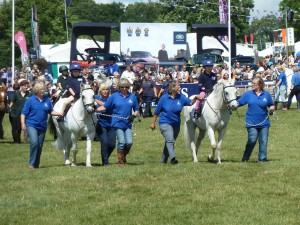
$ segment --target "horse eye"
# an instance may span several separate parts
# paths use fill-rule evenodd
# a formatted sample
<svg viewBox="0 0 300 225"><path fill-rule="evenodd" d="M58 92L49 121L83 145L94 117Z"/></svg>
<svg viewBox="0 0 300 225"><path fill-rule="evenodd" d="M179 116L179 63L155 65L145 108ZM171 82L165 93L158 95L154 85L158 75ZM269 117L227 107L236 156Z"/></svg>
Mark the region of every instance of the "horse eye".
<svg viewBox="0 0 300 225"><path fill-rule="evenodd" d="M225 95L228 95L228 92L225 92Z"/></svg>

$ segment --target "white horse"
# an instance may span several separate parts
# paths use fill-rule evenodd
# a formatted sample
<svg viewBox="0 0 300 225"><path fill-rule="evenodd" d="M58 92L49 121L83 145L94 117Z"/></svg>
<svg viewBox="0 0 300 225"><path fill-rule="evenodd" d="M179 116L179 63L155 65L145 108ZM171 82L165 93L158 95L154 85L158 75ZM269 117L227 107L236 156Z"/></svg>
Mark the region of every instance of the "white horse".
<svg viewBox="0 0 300 225"><path fill-rule="evenodd" d="M228 104L232 109L236 109L238 106L236 99L236 90L235 86L228 81L220 80L213 88L212 92L207 98L204 104L201 117L197 119L193 118L194 106L188 106L184 107L184 115L185 119L184 128L184 138L187 146L192 149L193 159L194 162L198 162L197 155L200 145L202 140L205 136L207 130L212 150L208 157L208 161L213 162L214 160L215 152L216 148L218 150L218 154L217 158L219 163L221 163L221 153L222 141L226 131L227 125L229 121L230 117L230 112L227 108ZM216 143L215 135L215 131L218 131L218 142ZM197 137L196 133L196 129L199 128L199 133Z"/></svg>
<svg viewBox="0 0 300 225"><path fill-rule="evenodd" d="M60 150L64 150L65 165L69 165L76 166L76 155L78 150L77 145L77 139L86 136L86 166L89 167L91 166L91 161L92 141L94 140L95 132L95 124L97 120L94 111L94 92L89 84L81 84L81 92L79 100L76 101L73 106L71 106L64 118L64 122L57 122L56 116L52 116L52 120L56 128L57 138L55 144L56 148ZM60 111L63 103L63 99L60 99L54 106L54 111ZM69 158L70 150L72 150L73 154L72 163Z"/></svg>

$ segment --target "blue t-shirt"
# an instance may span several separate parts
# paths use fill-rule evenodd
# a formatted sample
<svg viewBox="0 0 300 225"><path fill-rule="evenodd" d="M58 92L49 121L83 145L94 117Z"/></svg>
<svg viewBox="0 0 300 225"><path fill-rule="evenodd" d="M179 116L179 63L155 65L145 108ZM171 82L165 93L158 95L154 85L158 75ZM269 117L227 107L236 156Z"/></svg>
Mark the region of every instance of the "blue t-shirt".
<svg viewBox="0 0 300 225"><path fill-rule="evenodd" d="M103 127L107 128L111 127L112 117L108 116L105 116L108 115L112 115L112 110L110 109L105 109L107 110L100 112L102 113L97 113L98 118L100 118L99 122L98 122L101 127ZM101 96L97 95L95 95L95 99L96 99L102 102L106 102L107 100L108 99L103 99ZM100 106L99 104L98 107ZM103 115L104 113L105 115Z"/></svg>
<svg viewBox="0 0 300 225"><path fill-rule="evenodd" d="M163 124L165 123L169 124L173 126L180 126L181 119L180 118L180 114L184 106L187 106L191 104L191 100L185 96L181 94L177 94L174 99L168 94L164 94L160 99L156 108L154 112L155 116L160 114L159 120L159 124Z"/></svg>
<svg viewBox="0 0 300 225"><path fill-rule="evenodd" d="M107 110L112 110L112 121L111 126L115 128L125 129L130 128L132 128L132 121L129 120L125 118L128 118L131 114L132 116L132 111L136 112L139 108L138 102L137 101L136 96L131 93L129 93L125 98L120 92L116 92L109 97L105 103L104 106ZM117 118L120 117L122 118Z"/></svg>
<svg viewBox="0 0 300 225"><path fill-rule="evenodd" d="M105 71L106 75L109 76L113 76L114 74L114 72L120 72L119 65L115 63L116 64L109 64L109 65Z"/></svg>
<svg viewBox="0 0 300 225"><path fill-rule="evenodd" d="M300 85L300 73L296 72L294 72L294 75L292 77L291 84L295 86L296 86Z"/></svg>
<svg viewBox="0 0 300 225"><path fill-rule="evenodd" d="M278 79L279 81L281 78L282 82L280 84L280 86L287 86L286 74L282 71L279 76Z"/></svg>
<svg viewBox="0 0 300 225"><path fill-rule="evenodd" d="M45 131L47 128L47 124L48 114L49 114L53 111L53 107L50 98L45 96L44 97L42 101L39 100L35 94L27 99L21 113L23 115L25 115L26 119L26 126L30 126L36 128L36 129Z"/></svg>
<svg viewBox="0 0 300 225"><path fill-rule="evenodd" d="M263 123L262 123L268 116L268 107L274 105L272 98L269 92L265 91L262 91L261 95L259 97L253 90L251 91L246 92L237 100L240 106L242 106L248 104L248 107L246 113L246 128L254 127L257 128L261 128L268 127L270 126L270 122L269 118Z"/></svg>

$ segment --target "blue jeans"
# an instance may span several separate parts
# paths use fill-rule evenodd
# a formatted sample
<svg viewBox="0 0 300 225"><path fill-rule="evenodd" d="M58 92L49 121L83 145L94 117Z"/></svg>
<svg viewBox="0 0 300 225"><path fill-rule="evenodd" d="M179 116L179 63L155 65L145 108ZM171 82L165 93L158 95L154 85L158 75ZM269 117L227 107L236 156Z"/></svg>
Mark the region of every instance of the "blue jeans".
<svg viewBox="0 0 300 225"><path fill-rule="evenodd" d="M171 159L175 157L175 152L174 145L177 138L179 134L180 130L180 126L172 126L169 124L159 124L160 130L165 139L165 143L163 152L162 157L162 163L167 163L169 157Z"/></svg>
<svg viewBox="0 0 300 225"><path fill-rule="evenodd" d="M34 167L37 168L39 167L41 154L46 132L46 130L39 130L33 127L29 126L27 126L27 132L30 139L30 154L29 165Z"/></svg>
<svg viewBox="0 0 300 225"><path fill-rule="evenodd" d="M285 104L286 100L286 91L287 87L283 85L282 85L278 88L277 89L277 90L275 94L275 102L284 102Z"/></svg>
<svg viewBox="0 0 300 225"><path fill-rule="evenodd" d="M118 151L122 151L127 150L128 152L131 148L133 143L132 136L132 129L128 128L124 129L117 128L116 131L118 142L117 147Z"/></svg>
<svg viewBox="0 0 300 225"><path fill-rule="evenodd" d="M263 128L247 128L248 132L248 140L246 144L244 155L242 160L246 160L245 161L249 160L249 159L258 139L259 139L259 146L258 161L263 162L265 162L267 159L267 149L268 139L269 127L265 127Z"/></svg>
<svg viewBox="0 0 300 225"><path fill-rule="evenodd" d="M116 145L116 130L113 128L99 127L99 132L100 142L101 152L102 164L104 165L108 165L109 163L109 158L114 149Z"/></svg>

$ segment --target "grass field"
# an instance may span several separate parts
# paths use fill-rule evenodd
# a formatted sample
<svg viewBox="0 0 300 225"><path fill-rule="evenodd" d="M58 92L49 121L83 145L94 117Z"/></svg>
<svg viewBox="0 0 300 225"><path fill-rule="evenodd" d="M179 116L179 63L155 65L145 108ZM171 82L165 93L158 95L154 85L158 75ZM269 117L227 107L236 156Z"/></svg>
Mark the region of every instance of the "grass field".
<svg viewBox="0 0 300 225"><path fill-rule="evenodd" d="M1 156L0 161L0 225L17 224L41 224L45 225L62 224L145 224L149 225L160 224L270 224L274 225L291 224L300 224L299 142L300 132L299 124L300 111L291 110L289 111L277 111L278 118L277 122L272 116L268 150L268 156L269 162L263 164L257 163L257 146L253 153L250 162L242 164L241 160L247 136L243 123L234 111L224 140L222 156L223 163L219 165L207 162L206 158L210 150L207 135L198 156L200 163L193 163L191 153L186 149L183 139L183 128L176 143L176 151L179 165L161 165L160 160L164 139L158 130L150 131L150 119L143 119L141 123L136 122L134 144L132 151L128 158L129 165L121 169L116 163L116 151L110 159L112 165L107 167L100 167L99 142L93 142L92 168L85 167L85 141L79 141L79 151L77 160L80 166L74 167L65 167L62 152L55 150L52 146L53 138L48 134L44 145L40 169L32 170L28 169L29 144L12 145L11 132L7 114L5 118L5 139L0 141ZM240 114L245 115L244 110L240 109Z"/></svg>

